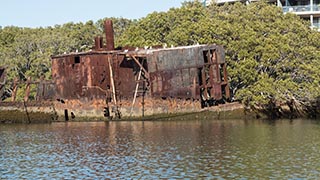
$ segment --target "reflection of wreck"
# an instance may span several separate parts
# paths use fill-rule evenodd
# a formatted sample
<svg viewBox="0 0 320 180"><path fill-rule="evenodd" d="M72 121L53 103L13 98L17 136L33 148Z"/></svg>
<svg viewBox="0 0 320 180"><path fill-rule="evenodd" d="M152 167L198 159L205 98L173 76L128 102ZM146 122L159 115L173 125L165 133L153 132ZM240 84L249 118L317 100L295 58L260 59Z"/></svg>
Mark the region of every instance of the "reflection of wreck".
<svg viewBox="0 0 320 180"><path fill-rule="evenodd" d="M94 49L88 52L75 53L52 56L52 77L56 87L56 99L63 100L70 103L62 103L60 108L73 109L90 109L87 106L105 106L105 116L109 116L113 112L117 115L141 115L181 111L182 112L198 110L204 107L214 105L220 102L223 102L230 98L223 47L216 45L199 45L169 48L122 49L118 50L114 49L112 21L105 21L106 41L106 45L103 44L103 38L99 37L95 38L95 45ZM108 100L104 105L95 102ZM100 110L102 114L103 107Z"/></svg>

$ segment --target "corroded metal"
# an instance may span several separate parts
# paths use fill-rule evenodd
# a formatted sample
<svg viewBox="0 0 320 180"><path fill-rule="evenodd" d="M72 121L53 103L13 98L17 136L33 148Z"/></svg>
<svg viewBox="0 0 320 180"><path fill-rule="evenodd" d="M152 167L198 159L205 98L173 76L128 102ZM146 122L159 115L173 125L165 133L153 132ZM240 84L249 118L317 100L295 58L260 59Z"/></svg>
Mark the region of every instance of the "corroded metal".
<svg viewBox="0 0 320 180"><path fill-rule="evenodd" d="M106 20L104 25L105 29L106 37L106 49L109 50L114 50L114 39L113 24L111 20Z"/></svg>
<svg viewBox="0 0 320 180"><path fill-rule="evenodd" d="M112 22L108 20L105 22L106 42L106 46L103 46L103 41L101 37L95 38L95 48L91 51L87 52L75 53L52 56L52 77L55 85L56 93L56 98L60 99L79 100L83 102L102 99L106 100L107 104L112 103L118 106L131 106L131 113L137 97L142 97L141 107L144 108L145 102L156 98L163 99L174 99L195 100L201 102L201 107L211 106L227 100L230 98L224 50L221 46L215 45L199 45L170 48L143 49L133 48L114 50Z"/></svg>
<svg viewBox="0 0 320 180"><path fill-rule="evenodd" d="M197 45L195 46L189 46L173 48L140 50L134 51L119 50L117 51L93 51L86 53L78 53L66 55L52 56L52 71L53 79L56 85L57 95L59 98L70 99L103 99L107 96L115 102L118 100L131 100L135 98L137 84L136 80L147 83L146 97L157 98L173 98L194 99L203 101L204 105L209 103L214 104L218 101L230 98L229 89L227 79L226 64L224 58L224 52L222 47L217 45ZM142 70L142 78L137 77ZM91 87L99 87L100 89Z"/></svg>
<svg viewBox="0 0 320 180"><path fill-rule="evenodd" d="M52 58L52 76L56 87L56 91L58 98L69 99L80 99L84 100L97 99L105 99L106 95L105 91L109 92L108 96L113 96L112 94L113 83L111 80L111 72L113 77L115 89L117 96L128 97L133 95L131 91L135 86L135 77L128 62L122 63L124 59L124 55L114 54L104 51L103 53L75 54ZM111 59L109 64L108 58ZM112 69L109 68L111 64ZM93 88L98 87L100 88Z"/></svg>
<svg viewBox="0 0 320 180"><path fill-rule="evenodd" d="M219 100L223 98L223 94L222 91L229 91L228 87L224 86L227 84L227 79L224 75L226 74L225 64L223 47L215 45L198 45L196 46L190 46L174 48L153 50L148 50L147 55L149 72L151 77L151 95L157 97L168 97L200 99L204 101L209 100ZM225 98L229 98L229 95L225 94Z"/></svg>
<svg viewBox="0 0 320 180"><path fill-rule="evenodd" d="M71 113L71 117L86 116L104 116L110 119L117 119L123 116L140 116L164 113L182 113L199 111L204 107L217 105L230 99L227 71L224 50L220 45L200 45L165 48L160 47L138 48L127 47L120 49L114 49L114 42L112 22L107 20L105 23L106 41L104 45L102 37L96 37L93 49L87 52L78 52L52 56L52 81L46 81L43 76L40 80L33 81L29 78L25 81L14 80L10 85L12 101L16 101L16 95L19 88L25 87L24 110L28 116L27 108L30 92L36 84L37 92L35 98L36 102L44 102L48 100L54 100L50 105L55 114L64 115L65 110ZM0 83L5 75L5 71L0 66ZM0 84L1 96L4 84Z"/></svg>
<svg viewBox="0 0 320 180"><path fill-rule="evenodd" d="M98 51L98 50L102 50L103 48L103 38L99 36L95 37L95 44L94 49Z"/></svg>

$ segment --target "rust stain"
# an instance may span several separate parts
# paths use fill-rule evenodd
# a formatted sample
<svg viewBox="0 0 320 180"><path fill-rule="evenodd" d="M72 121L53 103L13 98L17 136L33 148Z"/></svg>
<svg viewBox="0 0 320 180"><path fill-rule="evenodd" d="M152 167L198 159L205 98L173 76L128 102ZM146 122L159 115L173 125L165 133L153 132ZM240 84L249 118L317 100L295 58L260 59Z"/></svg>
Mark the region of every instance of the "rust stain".
<svg viewBox="0 0 320 180"><path fill-rule="evenodd" d="M134 95L141 96L148 98L177 98L199 100L203 103L203 107L217 104L219 101L226 100L230 98L229 88L227 78L226 63L224 57L224 52L222 47L217 45L198 45L194 46L189 46L173 48L149 49L142 49L133 51L119 50L110 51L106 50L91 51L86 53L75 53L66 55L52 56L52 74L56 87L57 97L64 99L82 99L86 100L101 99L109 99L109 102L125 100L130 100L134 99ZM142 78L138 79L140 70ZM109 65L108 59L112 60Z"/></svg>
<svg viewBox="0 0 320 180"><path fill-rule="evenodd" d="M114 50L114 37L113 26L113 22L110 20L106 20L104 25L105 29L106 37L106 50Z"/></svg>

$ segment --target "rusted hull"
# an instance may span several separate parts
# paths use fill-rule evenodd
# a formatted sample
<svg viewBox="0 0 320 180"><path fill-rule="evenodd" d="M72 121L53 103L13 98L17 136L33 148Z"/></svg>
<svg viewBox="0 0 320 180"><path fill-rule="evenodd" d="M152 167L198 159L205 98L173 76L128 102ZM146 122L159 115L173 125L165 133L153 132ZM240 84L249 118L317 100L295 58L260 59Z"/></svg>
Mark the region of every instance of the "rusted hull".
<svg viewBox="0 0 320 180"><path fill-rule="evenodd" d="M112 95L112 86L116 87L117 95L125 98L132 97L132 90L135 86L135 76L132 72L132 69L126 67L126 65L121 61L124 59L124 55L105 54L90 54L86 55L77 55L59 58L52 61L52 73L54 82L56 86L56 97L64 99L82 99L80 100L105 99Z"/></svg>
<svg viewBox="0 0 320 180"><path fill-rule="evenodd" d="M56 94L55 99L66 101L80 101L84 103L95 101L103 101L106 109L111 105L120 109L128 106L131 112L135 109L141 97L141 106L137 106L144 112L160 109L162 105L157 105L148 106L148 101L152 102L161 98L164 102L170 99L182 101L191 102L193 108L199 109L227 102L230 98L224 50L221 46L215 45L200 45L166 48L158 48L146 47L143 49L135 48L121 49L115 50L114 45L114 39L112 21L106 19L105 24L106 42L104 45L102 37L96 37L94 49L88 52L75 53L52 56L52 78L54 82ZM168 109L170 109L169 105L165 103Z"/></svg>
<svg viewBox="0 0 320 180"><path fill-rule="evenodd" d="M203 113L205 117L207 112L214 112L216 116L210 118L223 119L227 119L231 118L236 119L240 119L239 114L243 114L243 108L241 104L231 104L221 105L204 109L199 107L199 103L190 101L175 99L161 100L163 99L149 99L145 100L146 112L137 105L140 104L141 106L142 100L137 99L137 104L133 109L130 102L125 103L120 107L121 115L121 119L118 118L113 106L110 106L110 116L105 118L102 109L104 109L105 105L102 100L95 100L86 103L76 100L67 101L63 104L59 102L42 101L40 102L27 102L29 103L18 102L0 103L0 123L43 123L71 121L107 121L114 120L112 121L123 120L160 120L164 118L168 120L173 117L179 117L191 114L197 114L201 118ZM236 116L230 116L235 113ZM182 118L176 118L181 120Z"/></svg>
<svg viewBox="0 0 320 180"><path fill-rule="evenodd" d="M106 108L105 100L95 100L87 102L82 102L78 100L69 100L64 103L65 104L59 103L56 104L56 108L59 114L63 114L63 112L66 108L70 113L72 112L77 117L99 117L106 120L111 119L118 119L134 117L139 117L156 115L161 114L168 114L192 112L200 112L202 109L198 101L191 101L179 99L161 99L149 98L143 99L140 97L136 99L136 103L132 106L132 101L121 101L121 105L118 106L111 104L107 106L109 110L109 116L105 117L104 109ZM116 113L120 113L120 116Z"/></svg>
<svg viewBox="0 0 320 180"><path fill-rule="evenodd" d="M155 98L178 98L199 100L206 101L212 99L217 100L226 99L230 97L228 92L226 67L223 50L220 46L211 45L209 46L198 46L175 49L167 49L125 53L121 52L93 52L85 54L76 54L65 56L58 56L53 58L52 63L52 73L56 88L56 94L58 98L67 99L80 99L84 98L95 99L106 99L115 95L114 99L124 100L133 99L137 91L143 92L146 97Z"/></svg>
<svg viewBox="0 0 320 180"><path fill-rule="evenodd" d="M155 52L147 56L150 75L151 87L151 95L154 97L171 97L189 99L202 99L203 101L211 99L219 100L222 99L222 91L230 91L222 85L227 84L226 69L222 69L225 65L224 54L222 47L214 45L209 45L205 46L198 46L164 50ZM229 96L225 97L229 99Z"/></svg>
<svg viewBox="0 0 320 180"><path fill-rule="evenodd" d="M225 56L223 48L217 45L200 45L165 48L158 48L146 47L143 49L136 48L124 49L114 48L114 39L112 21L108 20L105 23L106 43L104 44L102 37L96 37L93 50L86 52L74 53L52 56L52 83L45 84L43 80L37 81L38 87L37 100L42 101L50 98L59 112L64 113L67 121L68 114L72 111L73 115L78 114L82 115L83 112L96 112L92 114L108 117L115 116L119 118L122 116L141 116L168 113L199 111L204 108L227 102L230 97L226 67ZM27 102L30 94L30 85L35 83L29 78L25 83L26 88L24 102ZM13 82L12 101L15 101L17 89L20 82L16 80Z"/></svg>

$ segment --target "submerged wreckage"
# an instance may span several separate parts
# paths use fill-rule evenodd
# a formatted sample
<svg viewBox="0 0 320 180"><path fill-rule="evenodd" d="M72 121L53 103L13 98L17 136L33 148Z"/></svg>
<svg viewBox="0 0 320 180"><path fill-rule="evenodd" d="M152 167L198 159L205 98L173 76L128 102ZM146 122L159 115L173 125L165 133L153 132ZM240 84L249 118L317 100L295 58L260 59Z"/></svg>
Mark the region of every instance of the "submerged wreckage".
<svg viewBox="0 0 320 180"><path fill-rule="evenodd" d="M87 52L72 53L52 56L52 84L46 84L42 83L41 94L46 97L38 96L44 102L48 97L48 90L51 95L53 109L68 121L69 117L104 117L115 118L151 115L167 113L186 112L199 111L203 108L216 105L230 100L230 96L224 50L221 46L215 45L199 45L167 48L163 47L159 48L145 48L141 49L137 48L115 49L112 21L105 21L106 43L104 44L102 37L95 37L95 45L93 49ZM54 89L50 90L49 86L53 85Z"/></svg>

